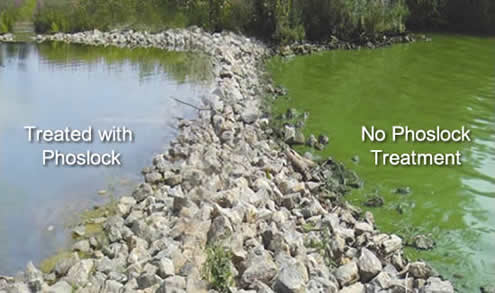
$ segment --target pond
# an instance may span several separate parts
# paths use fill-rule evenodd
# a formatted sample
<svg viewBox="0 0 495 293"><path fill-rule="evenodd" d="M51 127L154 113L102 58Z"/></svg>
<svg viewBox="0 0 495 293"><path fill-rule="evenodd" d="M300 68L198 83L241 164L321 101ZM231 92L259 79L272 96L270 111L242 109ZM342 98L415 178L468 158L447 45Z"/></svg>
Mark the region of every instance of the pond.
<svg viewBox="0 0 495 293"><path fill-rule="evenodd" d="M280 114L291 108L310 113L304 129L304 135L324 133L330 135L330 145L322 152L310 150L322 158L331 156L357 172L364 181L364 187L349 194L347 199L366 210L372 210L380 230L400 234L406 239L414 235L431 233L437 245L432 251L421 251L411 248L406 250L409 259L426 259L444 276L454 281L460 292L479 292L479 286L495 282L495 39L461 35L433 35L433 42L420 42L373 50L333 51L290 59L274 58L269 65L275 81L288 89L288 96L275 101L274 111ZM362 126L385 130L390 136L393 125L407 126L412 129L434 129L438 126L451 130L465 128L471 130L471 142L443 143L392 141L390 137L383 142L361 142ZM454 153L458 150L462 156L462 166L375 166L373 149L379 149L389 153ZM385 199L383 207L371 208L362 204L369 198L377 195ZM395 193L396 188L408 186L412 193L405 195ZM300 151L309 151L303 146Z"/></svg>
<svg viewBox="0 0 495 293"><path fill-rule="evenodd" d="M192 118L198 113L192 108L178 102L173 98L199 106L201 96L207 92L209 81L209 60L203 56L189 53L165 52L157 49L127 49L94 47L56 43L37 44L18 43L14 44L0 44L0 274L12 274L24 268L28 261L32 260L36 263L71 244L70 228L78 221L78 216L83 210L130 192L140 177L140 170L151 163L152 155L163 151L176 133L175 125L178 118ZM41 129L87 129L91 126L95 132L124 126L133 132L133 142L121 143L101 143L93 137L93 143L48 143L28 142L28 134L24 126L35 126ZM67 167L42 164L42 152L47 149L68 153L84 153L88 150L95 153L109 153L113 150L121 154L121 165L106 167Z"/></svg>

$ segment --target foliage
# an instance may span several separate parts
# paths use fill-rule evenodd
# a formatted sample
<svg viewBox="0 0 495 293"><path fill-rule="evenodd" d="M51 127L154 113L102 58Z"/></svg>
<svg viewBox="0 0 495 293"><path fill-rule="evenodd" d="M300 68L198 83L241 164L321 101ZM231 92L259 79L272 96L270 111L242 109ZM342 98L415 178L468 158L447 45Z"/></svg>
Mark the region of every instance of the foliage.
<svg viewBox="0 0 495 293"><path fill-rule="evenodd" d="M495 1L491 0L477 0L473 1L459 0L407 0L407 4L411 13L407 23L409 27L419 29L445 29L457 31L475 32L482 33L495 33Z"/></svg>
<svg viewBox="0 0 495 293"><path fill-rule="evenodd" d="M211 31L233 30L278 43L290 43L306 39L314 41L327 40L331 35L350 40L366 35L373 37L383 33L404 32L406 23L410 28L422 29L429 28L451 29L461 31L495 32L495 1L491 0L468 1L464 0L42 0L24 0L22 5L6 11L7 3L14 3L14 0L5 0L0 6L0 32L10 31L17 17L23 19L31 17L33 11L36 11L33 18L37 33L72 32L94 29L106 30L131 28L157 31L172 27L182 27L190 25L197 25Z"/></svg>
<svg viewBox="0 0 495 293"><path fill-rule="evenodd" d="M203 278L208 281L211 287L216 290L222 292L230 292L229 287L233 286L233 278L231 258L231 253L223 248L219 246L213 246L208 248L207 249L207 259L203 267Z"/></svg>
<svg viewBox="0 0 495 293"><path fill-rule="evenodd" d="M13 26L17 18L18 13L17 12L14 5L13 1L6 1L2 3L0 3L0 34L2 34L12 32Z"/></svg>
<svg viewBox="0 0 495 293"><path fill-rule="evenodd" d="M7 33L12 31L13 25L15 21L15 19L12 14L7 12L8 11L0 11L0 34L2 34Z"/></svg>

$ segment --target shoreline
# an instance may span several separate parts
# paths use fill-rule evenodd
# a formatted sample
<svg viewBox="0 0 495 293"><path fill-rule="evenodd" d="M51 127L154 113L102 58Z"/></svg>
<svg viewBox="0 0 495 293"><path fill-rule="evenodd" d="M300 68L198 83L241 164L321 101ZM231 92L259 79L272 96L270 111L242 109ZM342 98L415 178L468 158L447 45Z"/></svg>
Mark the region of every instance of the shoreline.
<svg viewBox="0 0 495 293"><path fill-rule="evenodd" d="M210 34L198 28L169 30L158 34L135 32L92 32L38 36L37 41L60 41L93 45L129 47L151 47L179 51L199 51L209 56L213 62L214 88L204 103L205 110L200 111L197 119L180 121L178 135L166 153L154 157L153 166L143 169L144 182L135 189L132 195L120 198L115 207L115 215L100 218L104 231L102 239L84 237L85 231L80 231L81 240L75 243L70 256L57 262L51 274L43 274L30 263L25 273L14 278L0 277L0 291L33 292L69 292L74 288L79 292L206 292L211 288L204 280L204 266L211 262L206 251L213 246L220 246L231 252L228 260L231 279L236 283L231 292L329 292L372 292L389 289L393 292L454 292L451 282L443 280L424 262L409 262L403 257L403 243L398 236L381 233L375 229L373 215L368 212L364 214L341 199L344 184L333 179L338 176L334 161L320 166L300 156L275 138L270 128L270 120L262 105L266 88L274 88L264 78L263 61L274 53L261 42L231 33Z"/></svg>

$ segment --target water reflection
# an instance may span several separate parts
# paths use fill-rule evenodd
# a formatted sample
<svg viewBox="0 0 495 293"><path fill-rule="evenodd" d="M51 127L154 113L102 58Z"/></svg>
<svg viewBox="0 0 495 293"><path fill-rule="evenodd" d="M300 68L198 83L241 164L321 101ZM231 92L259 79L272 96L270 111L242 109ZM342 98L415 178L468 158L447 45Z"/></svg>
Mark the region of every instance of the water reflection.
<svg viewBox="0 0 495 293"><path fill-rule="evenodd" d="M88 208L113 196L118 196L129 192L139 175L141 168L149 164L153 153L160 152L175 135L174 122L177 117L191 117L195 114L191 108L173 101L170 97L178 97L192 104L197 104L208 86L209 62L202 56L186 53L165 52L152 49L126 49L79 46L56 43L39 44L0 44L0 123L0 274L11 274L20 269L30 260L37 261L52 254L68 242L67 225L75 222L75 215L84 208ZM127 144L48 144L28 143L24 125L34 125L46 129L59 129L68 126L74 129L84 129L91 125L96 129L109 129L113 126L125 126L132 129L136 136L135 142ZM63 152L84 152L88 149L95 152L109 152L114 149L122 154L123 166L108 168L73 168L41 167L41 153L43 149L57 149ZM96 194L101 188L108 191L106 199ZM50 226L54 226L54 231L47 231Z"/></svg>

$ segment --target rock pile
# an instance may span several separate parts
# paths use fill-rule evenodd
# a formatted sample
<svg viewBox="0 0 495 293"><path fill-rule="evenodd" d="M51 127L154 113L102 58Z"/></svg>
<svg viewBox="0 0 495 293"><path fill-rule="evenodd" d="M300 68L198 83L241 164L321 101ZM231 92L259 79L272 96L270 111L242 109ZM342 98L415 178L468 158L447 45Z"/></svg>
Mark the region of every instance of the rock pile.
<svg viewBox="0 0 495 293"><path fill-rule="evenodd" d="M12 34L8 33L6 34L0 34L0 42L10 42L14 41L14 35Z"/></svg>
<svg viewBox="0 0 495 293"><path fill-rule="evenodd" d="M412 34L406 33L402 33L400 34L390 35L384 34L371 38L364 35L355 40L347 41L339 39L335 36L330 36L328 40L320 43L302 42L297 42L292 44L281 46L275 49L276 53L283 56L305 55L328 50L339 49L359 49L363 48L374 49L392 45L393 44L416 42L416 38L423 41L432 41L424 35L418 35L417 37Z"/></svg>
<svg viewBox="0 0 495 293"><path fill-rule="evenodd" d="M153 166L143 169L144 181L129 196L121 197L115 209L115 214L103 220L104 238L90 237L73 244L73 255L58 262L50 274L43 274L30 264L25 272L14 278L0 277L0 292L218 292L205 279L203 267L208 263L207 247L216 246L229 251L230 273L234 282L228 286L231 292L278 292L282 293L317 292L446 292L454 292L450 282L441 280L426 263L418 262L409 263L403 256L401 238L379 232L375 227L372 213L362 213L340 199L345 181L328 184L337 165L320 166L301 156L269 135L269 119L262 113L260 89L264 86L259 66L270 51L262 44L232 33L210 34L197 29L169 31L155 35L134 32L102 33L97 31L68 35L39 36L37 40L58 40L99 45L152 46L182 50L201 50L211 56L215 72L214 88L204 102L206 110L199 111L197 120L181 120L178 124L179 134L166 153L153 157ZM76 229L77 235L85 235L84 231Z"/></svg>

